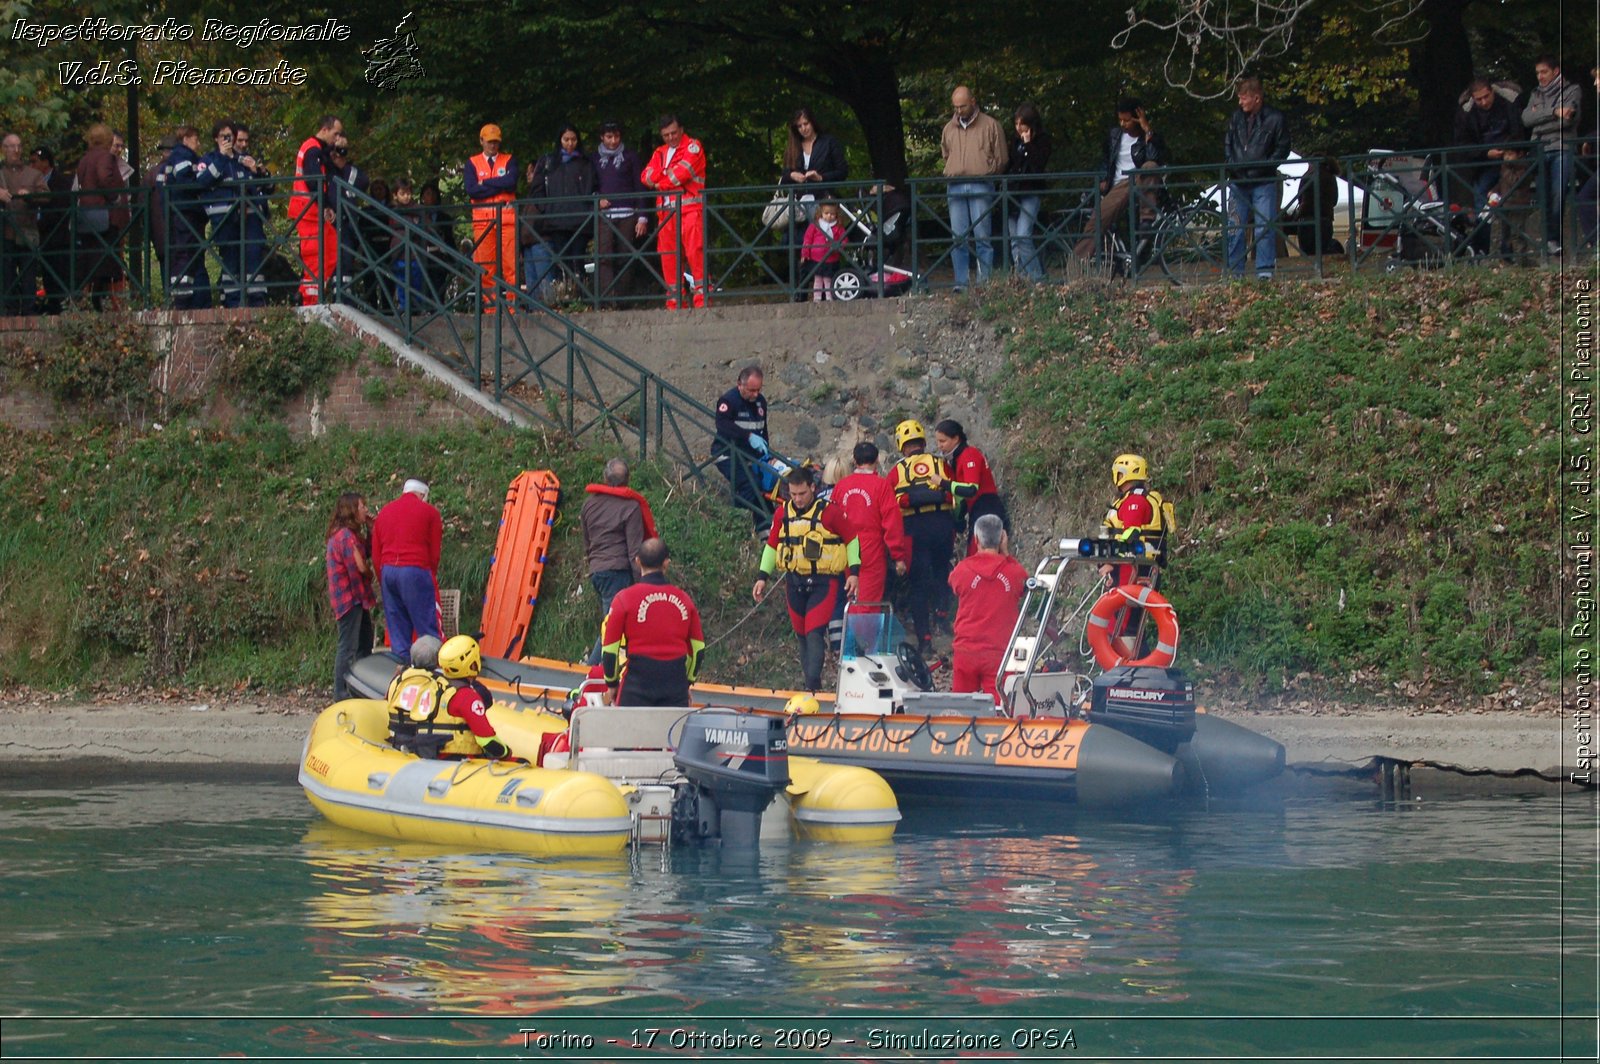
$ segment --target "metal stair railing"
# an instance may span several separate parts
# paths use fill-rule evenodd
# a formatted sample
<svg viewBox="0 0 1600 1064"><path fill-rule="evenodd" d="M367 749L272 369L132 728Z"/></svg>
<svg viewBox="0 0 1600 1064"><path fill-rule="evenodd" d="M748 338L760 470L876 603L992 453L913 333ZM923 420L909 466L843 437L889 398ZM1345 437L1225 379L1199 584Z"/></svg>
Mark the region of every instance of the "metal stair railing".
<svg viewBox="0 0 1600 1064"><path fill-rule="evenodd" d="M716 419L711 409L580 325L530 296L497 273L487 285L484 268L466 253L448 245L413 219L341 181L336 203L341 258L333 282L333 298L389 325L407 342L442 360L479 390L491 389L494 400L534 422L576 440L600 432L644 461L653 455L675 463L688 478L701 479L716 460L712 450ZM514 210L497 210L475 237L474 248L500 248L500 225L515 224ZM756 460L738 453L732 475L761 483ZM429 260L449 279L443 286L424 272L421 282L404 264Z"/></svg>

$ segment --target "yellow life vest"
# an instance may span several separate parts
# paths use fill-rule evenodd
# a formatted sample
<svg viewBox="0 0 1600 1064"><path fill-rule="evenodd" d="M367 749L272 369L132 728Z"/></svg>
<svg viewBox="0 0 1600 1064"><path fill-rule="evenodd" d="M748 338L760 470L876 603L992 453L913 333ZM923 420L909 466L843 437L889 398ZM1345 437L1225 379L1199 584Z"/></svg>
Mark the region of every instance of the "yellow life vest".
<svg viewBox="0 0 1600 1064"><path fill-rule="evenodd" d="M1164 560L1167 539L1176 533L1175 511L1172 504L1164 500L1159 492L1141 487L1135 487L1128 494L1143 494L1150 504L1152 513L1150 521L1134 530L1147 546L1154 548L1156 555ZM1110 505L1104 521L1106 527L1116 532L1127 532L1118 514L1120 499Z"/></svg>
<svg viewBox="0 0 1600 1064"><path fill-rule="evenodd" d="M940 479L948 479L944 474L943 461L939 456L924 452L901 458L897 464L899 474L897 495L903 515L915 515L940 512L951 508L950 494L945 490L945 501L937 504L912 505L904 495L904 489L912 487L923 487L937 491Z"/></svg>
<svg viewBox="0 0 1600 1064"><path fill-rule="evenodd" d="M823 525L821 519L826 504L817 499L805 513L796 513L790 504L785 503L785 517L777 552L777 562L781 570L802 575L835 575L845 573L849 567L847 543Z"/></svg>
<svg viewBox="0 0 1600 1064"><path fill-rule="evenodd" d="M448 698L448 689L444 680L430 670L410 666L391 681L387 699L392 714L414 723L424 723L435 719L443 710Z"/></svg>

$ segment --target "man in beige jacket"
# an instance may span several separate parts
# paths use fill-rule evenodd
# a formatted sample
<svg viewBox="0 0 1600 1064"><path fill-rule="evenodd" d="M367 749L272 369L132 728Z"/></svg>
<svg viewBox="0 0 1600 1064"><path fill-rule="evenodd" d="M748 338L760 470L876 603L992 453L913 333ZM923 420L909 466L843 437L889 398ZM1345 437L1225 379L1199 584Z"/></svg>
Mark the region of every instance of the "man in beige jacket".
<svg viewBox="0 0 1600 1064"><path fill-rule="evenodd" d="M977 280L981 283L988 279L994 257L991 235L991 214L994 202L993 176L1002 173L1007 166L1008 152L1004 132L996 120L980 111L969 88L961 84L952 93L953 116L943 129L941 143L953 243L951 255L956 291L962 290L968 282L970 255L966 242L970 232L976 246L978 265Z"/></svg>

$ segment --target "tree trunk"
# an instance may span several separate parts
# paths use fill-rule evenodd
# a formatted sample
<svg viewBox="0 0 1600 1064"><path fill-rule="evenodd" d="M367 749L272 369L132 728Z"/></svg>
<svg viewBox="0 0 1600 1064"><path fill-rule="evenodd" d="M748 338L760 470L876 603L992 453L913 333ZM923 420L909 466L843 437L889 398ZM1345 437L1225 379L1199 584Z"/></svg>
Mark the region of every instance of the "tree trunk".
<svg viewBox="0 0 1600 1064"><path fill-rule="evenodd" d="M1418 92L1417 134L1419 143L1428 147L1436 147L1450 144L1453 136L1455 116L1459 109L1458 98L1474 75L1471 45L1463 19L1464 12L1475 0L1424 0L1421 12L1429 27L1426 37L1412 52L1411 79Z"/></svg>
<svg viewBox="0 0 1600 1064"><path fill-rule="evenodd" d="M896 63L887 52L857 47L830 58L821 64L827 76L838 89L838 97L852 108L863 130L873 171L871 178L903 187L907 174L906 145Z"/></svg>

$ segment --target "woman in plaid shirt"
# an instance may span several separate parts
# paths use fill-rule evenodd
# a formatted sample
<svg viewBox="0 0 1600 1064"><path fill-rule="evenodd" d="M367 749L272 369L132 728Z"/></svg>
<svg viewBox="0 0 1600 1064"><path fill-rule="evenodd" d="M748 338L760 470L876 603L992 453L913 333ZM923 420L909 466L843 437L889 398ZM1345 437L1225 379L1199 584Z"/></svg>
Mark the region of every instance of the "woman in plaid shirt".
<svg viewBox="0 0 1600 1064"><path fill-rule="evenodd" d="M329 526L325 554L329 601L337 626L338 634L335 660L334 701L351 697L345 676L354 661L371 653L374 641L374 630L371 611L377 602L369 556L370 517L364 496L349 491L339 497Z"/></svg>

